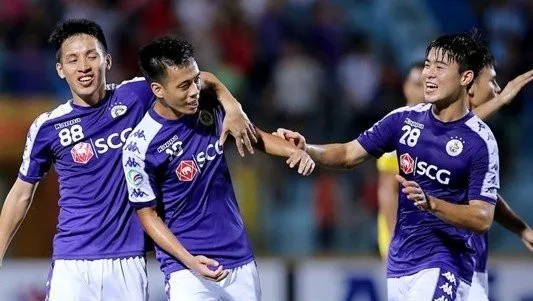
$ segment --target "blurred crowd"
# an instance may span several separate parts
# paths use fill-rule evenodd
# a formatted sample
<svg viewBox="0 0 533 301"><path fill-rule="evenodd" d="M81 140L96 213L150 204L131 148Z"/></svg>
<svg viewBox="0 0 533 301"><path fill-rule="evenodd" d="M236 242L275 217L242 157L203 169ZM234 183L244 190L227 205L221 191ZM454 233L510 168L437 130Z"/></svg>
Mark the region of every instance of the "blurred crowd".
<svg viewBox="0 0 533 301"><path fill-rule="evenodd" d="M140 75L137 63L137 49L156 36L173 33L195 44L197 60L201 68L216 73L237 97L252 120L263 129L274 130L278 127L287 127L303 133L311 143L350 141L389 111L404 104L401 86L406 71L412 63L423 60L426 44L439 34L463 32L478 27L496 57L499 84L503 87L507 81L533 67L533 1L525 0L247 0L0 0L0 94L24 98L35 95L46 95L61 102L71 97L68 87L55 73L55 53L45 42L54 23L73 17L89 18L99 23L105 31L114 63L107 81L118 82ZM373 161L352 172L338 172L318 169L312 177L302 178L284 166L283 161L260 155L241 159L230 152L229 157L242 211L257 253L273 255L374 253L375 247L376 175ZM530 86L511 104L490 121L499 143L502 166L502 193L529 223L533 223L531 174L533 143L526 133L533 128L533 87ZM492 234L492 248L503 251L523 250L518 239L496 228Z"/></svg>

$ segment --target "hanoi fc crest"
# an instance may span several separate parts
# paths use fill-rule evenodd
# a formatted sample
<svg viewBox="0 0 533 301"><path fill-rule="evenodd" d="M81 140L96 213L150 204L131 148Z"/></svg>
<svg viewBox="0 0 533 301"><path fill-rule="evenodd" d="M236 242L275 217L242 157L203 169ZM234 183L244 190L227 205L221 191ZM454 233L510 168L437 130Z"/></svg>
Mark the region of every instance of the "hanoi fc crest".
<svg viewBox="0 0 533 301"><path fill-rule="evenodd" d="M448 154L449 155L453 157L457 156L462 153L464 141L461 138L457 137L452 137L450 141L446 144L446 150Z"/></svg>

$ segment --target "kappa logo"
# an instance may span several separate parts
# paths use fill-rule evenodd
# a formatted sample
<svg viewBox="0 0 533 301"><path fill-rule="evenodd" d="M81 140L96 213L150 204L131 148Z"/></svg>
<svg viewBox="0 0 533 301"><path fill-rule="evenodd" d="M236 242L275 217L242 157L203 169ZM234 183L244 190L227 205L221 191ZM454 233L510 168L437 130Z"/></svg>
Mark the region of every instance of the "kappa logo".
<svg viewBox="0 0 533 301"><path fill-rule="evenodd" d="M85 142L81 142L72 147L71 151L71 155L72 157L74 162L81 164L85 164L94 156L94 152L91 145Z"/></svg>
<svg viewBox="0 0 533 301"><path fill-rule="evenodd" d="M131 195L132 197L136 198L140 198L144 197L148 195L147 193L140 189L133 189Z"/></svg>
<svg viewBox="0 0 533 301"><path fill-rule="evenodd" d="M134 158L130 157L127 160L126 164L125 165L126 167L130 167L134 168L140 166L140 165Z"/></svg>
<svg viewBox="0 0 533 301"><path fill-rule="evenodd" d="M116 118L125 114L126 113L128 108L120 102L119 103L115 105L110 109L112 118Z"/></svg>
<svg viewBox="0 0 533 301"><path fill-rule="evenodd" d="M175 171L175 172L177 176L180 181L189 182L193 180L197 174L198 173L198 169L195 164L194 161L190 160L184 160L179 163L179 164Z"/></svg>

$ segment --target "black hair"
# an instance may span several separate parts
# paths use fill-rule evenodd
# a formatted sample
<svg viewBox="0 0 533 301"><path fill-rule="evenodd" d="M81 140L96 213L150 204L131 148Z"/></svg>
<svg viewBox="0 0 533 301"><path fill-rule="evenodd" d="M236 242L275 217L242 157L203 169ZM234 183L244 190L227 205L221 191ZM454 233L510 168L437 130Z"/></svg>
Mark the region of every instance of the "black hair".
<svg viewBox="0 0 533 301"><path fill-rule="evenodd" d="M494 63L494 59L486 45L482 41L476 30L474 30L470 33L466 33L440 36L435 40L430 43L426 50L426 58L431 50L435 49L443 57L447 56L452 61L456 62L459 66L459 74L467 70L472 70L475 78L485 66Z"/></svg>
<svg viewBox="0 0 533 301"><path fill-rule="evenodd" d="M152 82L156 81L159 82L163 81L166 75L166 68L175 66L180 67L185 66L190 63L193 58L194 60L194 51L193 46L189 43L172 36L165 36L156 39L142 47L139 53L139 62L141 70L147 79Z"/></svg>
<svg viewBox="0 0 533 301"><path fill-rule="evenodd" d="M50 35L47 41L56 49L56 59L59 63L61 56L61 47L64 41L72 37L77 35L86 34L94 37L101 45L103 49L107 54L108 48L105 36L102 29L98 24L93 21L85 19L69 19L69 20L59 23L55 26Z"/></svg>

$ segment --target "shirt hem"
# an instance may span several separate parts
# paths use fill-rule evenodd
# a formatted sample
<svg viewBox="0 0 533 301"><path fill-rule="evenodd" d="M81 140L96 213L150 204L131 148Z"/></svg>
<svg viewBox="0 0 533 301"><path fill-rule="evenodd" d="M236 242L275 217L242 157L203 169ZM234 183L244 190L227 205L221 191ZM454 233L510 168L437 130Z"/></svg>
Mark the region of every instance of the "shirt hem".
<svg viewBox="0 0 533 301"><path fill-rule="evenodd" d="M145 257L146 253L145 251L138 251L134 252L115 253L109 254L108 253L102 254L80 255L57 254L52 256L52 260L89 260L112 259L119 259L131 257Z"/></svg>
<svg viewBox="0 0 533 301"><path fill-rule="evenodd" d="M415 274L423 270L428 269L436 268L449 270L450 272L454 272L460 280L468 284L469 285L471 285L473 274L473 269L471 275L470 280L468 280L457 272L456 273L457 269L451 268L447 265L442 264L439 266L440 265L429 264L431 265L423 266L419 266L411 269L407 269L402 272L398 273L387 271L387 278L396 278L414 275Z"/></svg>
<svg viewBox="0 0 533 301"><path fill-rule="evenodd" d="M224 269L234 269L245 265L255 260L255 258L252 254L251 256L246 258L247 259L242 260L229 264L224 264L220 263L224 266ZM165 275L166 277L175 272L187 269L189 269L182 264L183 263L177 262L177 265L170 267L167 269L162 269L162 271Z"/></svg>

